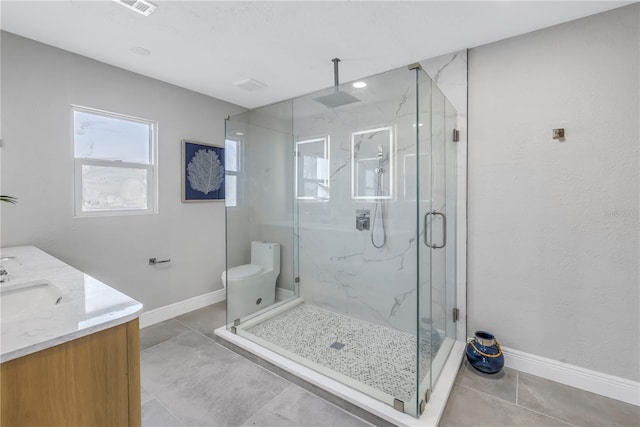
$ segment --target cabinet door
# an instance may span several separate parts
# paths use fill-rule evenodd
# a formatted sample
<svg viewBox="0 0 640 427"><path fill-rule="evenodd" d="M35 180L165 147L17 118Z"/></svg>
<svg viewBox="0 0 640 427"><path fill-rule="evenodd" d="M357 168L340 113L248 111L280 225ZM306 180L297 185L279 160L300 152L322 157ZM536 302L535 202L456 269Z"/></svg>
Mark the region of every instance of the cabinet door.
<svg viewBox="0 0 640 427"><path fill-rule="evenodd" d="M130 410L138 414L138 420L133 419L131 423L139 425L139 396L135 400L135 392L139 393L139 370L135 369L130 379L128 373L131 367L129 357L133 357L133 367L139 366L139 347L128 351L131 344L135 345L138 331L131 327L136 321L121 325L1 364L1 426L45 425L76 426L130 426ZM130 394L134 394L134 401L130 402ZM130 408L130 404L138 408ZM133 387L129 383L131 378Z"/></svg>

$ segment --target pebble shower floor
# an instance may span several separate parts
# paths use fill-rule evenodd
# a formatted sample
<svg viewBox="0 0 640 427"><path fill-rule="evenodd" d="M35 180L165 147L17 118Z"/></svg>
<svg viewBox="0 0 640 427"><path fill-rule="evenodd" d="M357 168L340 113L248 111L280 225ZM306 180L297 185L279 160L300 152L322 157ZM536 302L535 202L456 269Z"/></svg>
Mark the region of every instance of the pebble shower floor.
<svg viewBox="0 0 640 427"><path fill-rule="evenodd" d="M416 336L393 329L377 325L302 303L287 311L247 329L248 332L274 345L381 391L405 402L409 402L416 393ZM430 340L422 338L420 348L424 357L420 357L420 373L422 378L427 371ZM435 355L440 339L436 339L432 350Z"/></svg>

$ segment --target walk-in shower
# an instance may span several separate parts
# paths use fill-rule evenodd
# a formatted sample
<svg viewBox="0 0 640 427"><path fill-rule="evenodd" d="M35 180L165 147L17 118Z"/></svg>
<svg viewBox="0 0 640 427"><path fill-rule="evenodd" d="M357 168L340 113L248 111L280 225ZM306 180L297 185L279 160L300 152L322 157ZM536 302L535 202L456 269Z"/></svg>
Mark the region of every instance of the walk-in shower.
<svg viewBox="0 0 640 427"><path fill-rule="evenodd" d="M227 167L226 193L231 196L226 211L227 267L249 263L252 240L280 243L281 265L274 304L241 318L227 318L227 329L242 338L411 416L419 417L457 340L454 314L456 297L456 144L453 140L457 114L449 102L420 67L405 67L364 79L365 89L346 84L230 117L226 123L226 144L234 150L233 168ZM355 102L319 102L338 93ZM235 294L228 293L227 305L240 304Z"/></svg>

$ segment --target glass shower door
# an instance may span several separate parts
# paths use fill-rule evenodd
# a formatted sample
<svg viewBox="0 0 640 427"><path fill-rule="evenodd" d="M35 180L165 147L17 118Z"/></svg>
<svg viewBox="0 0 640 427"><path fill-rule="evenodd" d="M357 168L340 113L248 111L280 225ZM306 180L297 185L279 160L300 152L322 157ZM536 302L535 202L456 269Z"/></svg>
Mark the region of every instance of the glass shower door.
<svg viewBox="0 0 640 427"><path fill-rule="evenodd" d="M420 233L418 277L420 294L418 312L419 338L418 342L419 370L426 371L419 380L418 395L427 402L455 340L455 331L453 313L455 298L455 234L456 170L455 165L456 147L453 141L456 113L437 86L422 71L419 77L419 105L421 125L419 129L419 207Z"/></svg>
<svg viewBox="0 0 640 427"><path fill-rule="evenodd" d="M455 227L456 205L456 144L453 139L456 122L456 112L440 90L432 83L432 141L431 164L431 193L432 207L428 241L431 254L431 305L432 321L431 325L432 389L435 385L455 340L455 328L453 311L455 306L455 261L456 231Z"/></svg>

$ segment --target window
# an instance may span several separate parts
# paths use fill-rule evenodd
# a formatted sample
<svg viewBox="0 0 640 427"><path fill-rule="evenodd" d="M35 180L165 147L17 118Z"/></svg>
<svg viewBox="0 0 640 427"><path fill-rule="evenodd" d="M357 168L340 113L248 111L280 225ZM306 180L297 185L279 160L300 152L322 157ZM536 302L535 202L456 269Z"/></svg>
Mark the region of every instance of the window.
<svg viewBox="0 0 640 427"><path fill-rule="evenodd" d="M296 145L296 197L300 199L326 201L329 199L329 136L325 137L298 141Z"/></svg>
<svg viewBox="0 0 640 427"><path fill-rule="evenodd" d="M156 136L157 122L82 107L72 106L73 118L74 165L75 179L75 216L93 216L156 213Z"/></svg>
<svg viewBox="0 0 640 427"><path fill-rule="evenodd" d="M225 207L234 207L238 205L238 174L240 171L240 145L239 141L226 139L225 142Z"/></svg>

